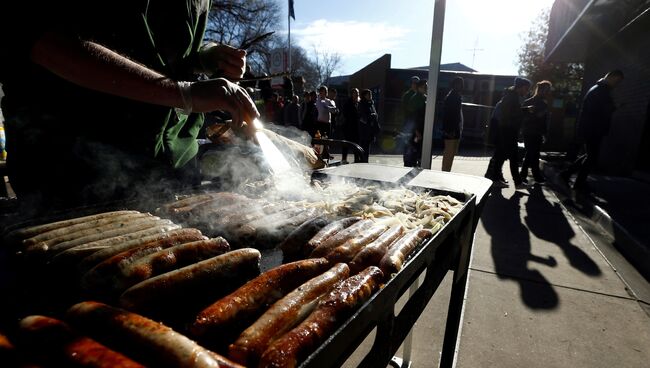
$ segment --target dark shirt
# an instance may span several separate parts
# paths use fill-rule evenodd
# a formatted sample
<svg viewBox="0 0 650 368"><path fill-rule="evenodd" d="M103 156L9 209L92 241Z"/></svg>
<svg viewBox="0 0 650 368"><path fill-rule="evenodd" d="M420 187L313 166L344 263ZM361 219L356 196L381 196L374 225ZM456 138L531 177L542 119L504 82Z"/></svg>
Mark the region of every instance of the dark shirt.
<svg viewBox="0 0 650 368"><path fill-rule="evenodd" d="M402 111L404 115L405 119L412 119L412 111L409 110L409 102L410 100L417 92L409 88L402 96L401 101Z"/></svg>
<svg viewBox="0 0 650 368"><path fill-rule="evenodd" d="M606 84L604 80L601 80L589 90L585 96L579 118L579 131L583 139L587 141L599 141L609 132L612 116L616 108L614 101L611 95L611 88Z"/></svg>
<svg viewBox="0 0 650 368"><path fill-rule="evenodd" d="M418 92L413 95L409 101L407 106L415 123L415 129L421 134L423 133L424 127L426 108L426 102L427 96L424 94Z"/></svg>
<svg viewBox="0 0 650 368"><path fill-rule="evenodd" d="M298 127L300 126L300 105L293 102L289 102L291 103L284 105L284 125Z"/></svg>
<svg viewBox="0 0 650 368"><path fill-rule="evenodd" d="M523 106L532 106L533 108L531 112L527 113L524 118L522 131L525 136L542 136L546 134L549 117L550 114L547 102L542 96L534 96L524 101Z"/></svg>
<svg viewBox="0 0 650 368"><path fill-rule="evenodd" d="M456 91L452 89L445 98L444 101L442 117L443 127L443 133L446 139L459 139L461 135L463 125L462 104L462 96Z"/></svg>
<svg viewBox="0 0 650 368"><path fill-rule="evenodd" d="M524 117L524 113L521 108L520 96L514 89L514 87L509 87L505 92L501 102L501 116L499 120L499 127L503 129L511 129L518 132L520 128Z"/></svg>
<svg viewBox="0 0 650 368"><path fill-rule="evenodd" d="M369 139L377 135L380 130L380 126L378 120L378 115L375 108L374 104L372 100L361 100L359 104L359 135L360 139Z"/></svg>
<svg viewBox="0 0 650 368"><path fill-rule="evenodd" d="M344 128L345 139L354 142L358 142L359 125L359 121L360 117L359 112L359 102L354 100L350 97L343 106Z"/></svg>
<svg viewBox="0 0 650 368"><path fill-rule="evenodd" d="M118 0L103 4L100 11L90 11L87 2L73 0L61 2L2 2L0 14L9 14L8 6L31 17L21 32L15 32L15 23L0 22L0 79L6 95L1 104L7 123L10 173L21 187L30 186L42 189L56 184L53 178L65 176L71 191L83 189L86 183L101 182L104 187L125 185L131 175L146 176L153 167L180 168L193 159L198 151L196 139L203 122L203 114L182 115L167 107L147 104L83 88L61 78L31 61L30 52L36 41L49 30L72 38L93 41L176 80L192 80L194 59L201 44L210 2L187 1L159 2Z"/></svg>

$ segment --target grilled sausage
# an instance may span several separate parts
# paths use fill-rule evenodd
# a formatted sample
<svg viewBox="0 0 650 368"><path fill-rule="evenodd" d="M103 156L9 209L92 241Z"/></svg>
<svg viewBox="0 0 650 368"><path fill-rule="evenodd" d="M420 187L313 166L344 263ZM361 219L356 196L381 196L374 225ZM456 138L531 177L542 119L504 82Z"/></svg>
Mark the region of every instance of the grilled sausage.
<svg viewBox="0 0 650 368"><path fill-rule="evenodd" d="M232 235L241 242L254 241L259 233L267 229L276 229L278 224L304 211L304 208L294 207L290 207L281 211L255 220L236 229Z"/></svg>
<svg viewBox="0 0 650 368"><path fill-rule="evenodd" d="M323 297L314 311L299 325L272 343L262 356L259 366L261 368L294 368L318 347L337 327L340 323L352 313L378 289L383 278L383 274L379 268L371 266L360 273L341 282L327 295Z"/></svg>
<svg viewBox="0 0 650 368"><path fill-rule="evenodd" d="M116 296L126 290L127 279L120 277L127 268L143 258L160 252L177 245L182 244L177 238L170 237L119 253L97 265L82 277L81 282L81 287L90 295L97 297L107 297ZM220 237L217 241L223 251L223 242L229 248L228 243ZM148 278L146 276L144 279L136 280L128 286L132 286ZM209 240L198 240L206 243ZM142 265L147 265L146 259Z"/></svg>
<svg viewBox="0 0 650 368"><path fill-rule="evenodd" d="M229 348L229 357L234 361L248 366L256 365L262 354L273 341L302 321L314 309L320 296L332 290L336 283L348 277L350 268L344 264L337 264L325 273L310 280L293 291L275 303L258 320L245 330Z"/></svg>
<svg viewBox="0 0 650 368"><path fill-rule="evenodd" d="M127 250L135 248L160 241L174 241L178 244L198 240L206 239L199 230L191 228L178 229L163 233L128 240L128 235L123 237L115 238L116 240L113 246L100 250L85 258L81 261L78 267L79 273L82 275L86 273L101 262Z"/></svg>
<svg viewBox="0 0 650 368"><path fill-rule="evenodd" d="M308 280L324 272L328 267L328 261L322 259L308 259L279 266L264 273L244 285L229 295L219 300L199 313L192 326L191 330L194 336L203 336L215 333L221 333L241 321L246 321L253 317L258 317L261 309L275 302Z"/></svg>
<svg viewBox="0 0 650 368"><path fill-rule="evenodd" d="M390 245L386 253L380 261L379 265L385 276L389 277L393 274L398 272L402 267L407 256L421 243L433 235L429 229L415 229L410 231Z"/></svg>
<svg viewBox="0 0 650 368"><path fill-rule="evenodd" d="M118 222L108 225L102 232L98 233L94 231L90 231L80 237L51 246L46 248L48 253L55 254L79 245L126 234L155 227L155 226L173 224L170 220L162 219L152 216L153 217L144 218L126 222ZM86 230L81 231L86 232Z"/></svg>
<svg viewBox="0 0 650 368"><path fill-rule="evenodd" d="M146 255L129 263L120 262L118 272L114 273L115 278L113 284L112 289L123 291L130 287L151 277L201 261L224 253L229 251L230 247L228 243L225 239L220 237L211 239L195 241L177 245Z"/></svg>
<svg viewBox="0 0 650 368"><path fill-rule="evenodd" d="M374 226L355 237L347 241L334 249L326 255L326 257L330 263L336 263L340 262L347 263L351 261L354 257L362 248L382 235L386 231L387 227L384 225L374 225Z"/></svg>
<svg viewBox="0 0 650 368"><path fill-rule="evenodd" d="M338 233L342 230L351 226L362 219L359 217L349 217L331 223L320 230L314 237L309 240L304 248L303 255L308 256L315 249L319 246L326 240Z"/></svg>
<svg viewBox="0 0 650 368"><path fill-rule="evenodd" d="M203 206L223 206L231 204L241 200L247 199L245 196L230 192L219 192L217 193L209 193L200 195L196 195L167 204L161 207L160 211L163 212L175 214L184 214L190 212L194 209Z"/></svg>
<svg viewBox="0 0 650 368"><path fill-rule="evenodd" d="M404 228L400 225L391 228L384 233L378 238L371 243L361 249L349 264L352 274L355 274L365 269L370 266L378 266L388 247L391 244L403 234Z"/></svg>
<svg viewBox="0 0 650 368"><path fill-rule="evenodd" d="M126 214L138 213L138 211L114 211L70 219L39 225L21 228L11 231L6 237L7 241L12 241L27 239L42 233L90 221Z"/></svg>
<svg viewBox="0 0 650 368"><path fill-rule="evenodd" d="M104 249L113 247L134 240L138 240L153 235L161 234L170 231L181 228L181 225L172 224L167 225L162 225L125 235L110 238L88 243L73 247L55 255L49 262L55 266L64 265L77 265L78 262L96 252Z"/></svg>
<svg viewBox="0 0 650 368"><path fill-rule="evenodd" d="M286 258L295 257L301 253L303 248L311 238L328 224L327 218L322 217L318 217L313 219L312 219L305 222L290 233L279 246Z"/></svg>
<svg viewBox="0 0 650 368"><path fill-rule="evenodd" d="M82 336L74 331L65 323L59 320L48 317L35 315L24 318L20 323L20 332L21 340L29 350L30 358L40 361L52 366L81 367L124 367L135 368L144 366L90 338Z"/></svg>
<svg viewBox="0 0 650 368"><path fill-rule="evenodd" d="M67 313L68 320L75 326L101 341L106 341L142 361L149 366L162 367L242 367L222 357L215 359L217 355L203 348L188 338L178 333L162 324L137 314L96 302L82 302L71 307Z"/></svg>
<svg viewBox="0 0 650 368"><path fill-rule="evenodd" d="M363 233L369 229L374 225L373 220L365 219L355 223L349 227L342 230L329 238L325 240L312 251L311 257L321 257L325 256L335 248L349 240L364 237Z"/></svg>
<svg viewBox="0 0 650 368"><path fill-rule="evenodd" d="M117 222L126 223L134 219L147 217L151 217L151 214L147 213L130 213L110 217L102 218L77 224L70 226L49 231L24 240L22 242L23 246L29 246L34 244L43 243L44 245L49 247L55 244L74 239L86 235L93 231L97 233L104 231L105 226Z"/></svg>
<svg viewBox="0 0 650 368"><path fill-rule="evenodd" d="M199 304L208 300L214 300L224 294L224 290L233 289L240 285L236 283L254 274L259 274L259 263L261 255L258 250L250 248L244 248L226 253L182 268L159 275L132 286L120 296L120 304L129 310L159 312L163 315L165 303L169 304L181 299L189 306L193 304Z"/></svg>

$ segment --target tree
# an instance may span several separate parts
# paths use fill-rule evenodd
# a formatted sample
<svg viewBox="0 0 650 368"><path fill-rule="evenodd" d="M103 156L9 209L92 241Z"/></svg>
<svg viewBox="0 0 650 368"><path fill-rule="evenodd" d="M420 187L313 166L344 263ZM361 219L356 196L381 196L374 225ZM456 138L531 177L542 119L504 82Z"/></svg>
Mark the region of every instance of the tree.
<svg viewBox="0 0 650 368"><path fill-rule="evenodd" d="M205 34L205 40L239 47L246 42L252 40L269 32L277 31L280 26L281 9L277 0L214 0L208 18ZM266 57L270 52L272 45L276 42L273 37L268 37L248 47L247 61L255 73L265 70Z"/></svg>
<svg viewBox="0 0 650 368"><path fill-rule="evenodd" d="M519 51L518 57L519 65L519 74L524 75L534 81L548 80L553 83L554 89L562 93L576 96L581 92L584 69L583 64L573 63L558 63L544 62L545 54L545 45L549 27L550 13L550 9L544 9L529 30L523 36L523 44Z"/></svg>
<svg viewBox="0 0 650 368"><path fill-rule="evenodd" d="M337 53L332 53L314 45L312 46L313 62L317 73L319 85L324 85L328 84L328 81L332 74L339 69L341 61L341 56Z"/></svg>

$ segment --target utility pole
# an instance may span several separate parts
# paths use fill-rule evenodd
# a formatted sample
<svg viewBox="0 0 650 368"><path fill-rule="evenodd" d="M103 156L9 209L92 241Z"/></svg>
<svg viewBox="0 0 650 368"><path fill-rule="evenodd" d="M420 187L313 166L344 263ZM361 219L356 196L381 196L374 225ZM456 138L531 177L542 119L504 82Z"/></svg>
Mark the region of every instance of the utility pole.
<svg viewBox="0 0 650 368"><path fill-rule="evenodd" d="M471 67L473 70L475 63L475 59L477 51L484 51L484 49L482 49L478 48L479 41L479 37L477 37L474 46L475 47L471 49L467 49L468 51L472 51L472 62Z"/></svg>

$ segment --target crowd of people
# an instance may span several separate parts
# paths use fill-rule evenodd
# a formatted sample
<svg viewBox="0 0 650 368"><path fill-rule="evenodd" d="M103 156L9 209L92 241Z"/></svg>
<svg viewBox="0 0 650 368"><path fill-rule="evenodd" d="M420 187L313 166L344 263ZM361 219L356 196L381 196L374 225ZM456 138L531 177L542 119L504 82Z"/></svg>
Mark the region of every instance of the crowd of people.
<svg viewBox="0 0 650 368"><path fill-rule="evenodd" d="M370 154L371 146L378 136L381 129L371 90L367 89L360 91L356 88L350 89L350 97L343 101L338 98L338 90L324 86L320 86L317 91L305 91L301 100L298 95L291 95L287 102L275 92L266 102L262 118L267 122L288 126L292 126L308 132L312 137L323 138L332 138L334 134L343 139L357 144L361 147L366 158ZM333 131L340 128L339 132Z"/></svg>

